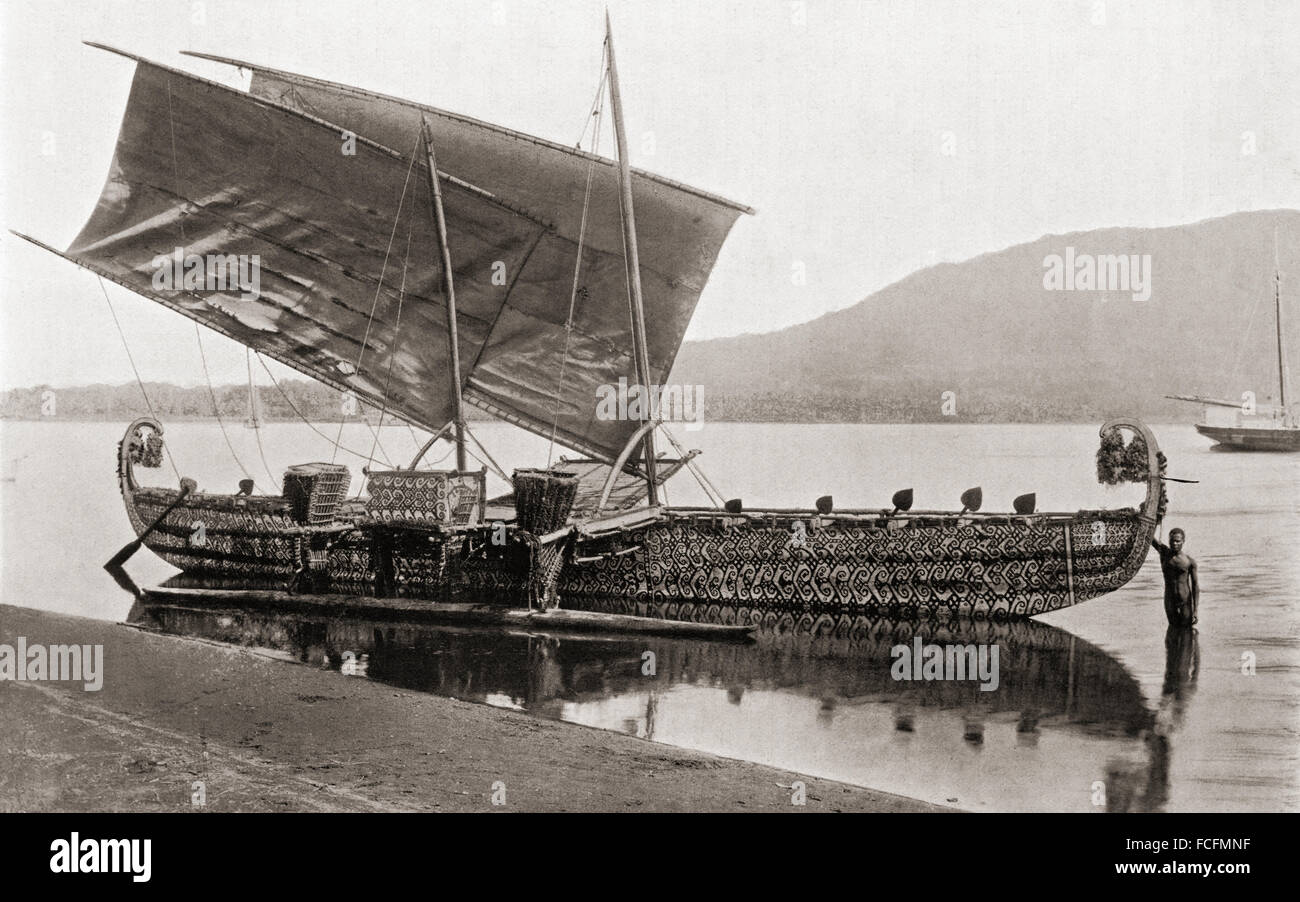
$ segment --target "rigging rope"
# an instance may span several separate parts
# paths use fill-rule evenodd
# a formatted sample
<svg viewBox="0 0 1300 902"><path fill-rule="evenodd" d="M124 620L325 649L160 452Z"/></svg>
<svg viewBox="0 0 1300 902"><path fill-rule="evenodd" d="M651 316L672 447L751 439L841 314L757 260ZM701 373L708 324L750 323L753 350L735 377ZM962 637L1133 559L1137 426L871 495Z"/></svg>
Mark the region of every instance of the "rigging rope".
<svg viewBox="0 0 1300 902"><path fill-rule="evenodd" d="M201 333L198 323L195 321L195 332L202 363L206 384L212 404L213 411L228 449L236 464L246 478L254 481L254 487L265 494L265 490L260 489L251 475L238 456L229 437L220 413L216 397L212 385L201 339Z"/></svg>
<svg viewBox="0 0 1300 902"><path fill-rule="evenodd" d="M406 252L403 264L401 283L399 289L398 303L389 355L388 365L383 390L381 396L381 406L379 412L379 428L382 428L387 406L387 400L398 343L401 337L400 328L401 317L404 300L404 293L409 261L409 256L413 226L408 219L408 233L406 245ZM376 430L369 458L369 463L373 464L375 450L378 445L379 436Z"/></svg>
<svg viewBox="0 0 1300 902"><path fill-rule="evenodd" d="M564 378L569 357L574 315L579 286L580 276L596 160L594 156L589 161L579 230L570 300L565 326L564 349L556 385L553 422L548 444L547 469L551 466L563 397ZM599 152L600 134L604 104L604 87L608 74L607 60L608 52L608 40L602 49L602 74L588 121L592 129L592 155ZM577 142L580 147L582 138Z"/></svg>
<svg viewBox="0 0 1300 902"><path fill-rule="evenodd" d="M247 479L253 480L254 487L258 488L256 482L242 463L235 451L227 433L217 405L216 397L212 387L201 339L201 334L197 320L195 323L195 332L204 371L205 379L215 415L227 446L236 464ZM176 144L170 72L167 77L168 119L175 196L187 206L189 204L181 190ZM177 221L183 248L188 249L188 241L185 231L184 220L187 210L182 209Z"/></svg>
<svg viewBox="0 0 1300 902"><path fill-rule="evenodd" d="M249 383L250 399L250 414L260 459L267 474L270 486L275 486L277 481L266 459L261 439L261 423L258 413L259 406L255 399L255 389L253 381L253 374L251 368L251 349L246 346L246 363Z"/></svg>
<svg viewBox="0 0 1300 902"><path fill-rule="evenodd" d="M97 275L97 278L128 359L150 415L157 422L158 417L149 398L130 350L125 336L113 306L108 296L103 278ZM182 478L170 450L169 443L164 443L164 451L178 481Z"/></svg>
<svg viewBox="0 0 1300 902"><path fill-rule="evenodd" d="M465 431L487 458L486 462L470 451L471 455L478 461L491 469L501 478L507 482L513 482L510 478L493 458L486 448L470 430L467 425Z"/></svg>
<svg viewBox="0 0 1300 902"><path fill-rule="evenodd" d="M263 358L255 350L254 355L257 359L277 390L296 416L315 433L329 442L338 450L344 451L360 459L366 459L366 454L337 443L329 436L318 428L303 414L278 382L267 366Z"/></svg>
<svg viewBox="0 0 1300 902"><path fill-rule="evenodd" d="M602 62L601 77L590 109L594 112L596 105L604 102L602 97L608 76L608 67L606 63L608 52L608 36L602 42ZM575 148L580 149L582 140L591 126L591 120L593 113L588 113L578 139L575 143Z"/></svg>
<svg viewBox="0 0 1300 902"><path fill-rule="evenodd" d="M353 370L359 374L382 288L383 281L408 190L411 176L422 138L421 134L417 131L416 143L411 153L407 171L390 235L376 289L363 338ZM344 419L340 418L339 428L335 444L336 453L342 436ZM379 449L384 456L388 466L392 468L393 464L380 444ZM378 445L378 433L370 426L373 433ZM430 178L437 179L437 173L433 172Z"/></svg>
<svg viewBox="0 0 1300 902"><path fill-rule="evenodd" d="M716 487L704 472L702 467L698 466L693 459L688 458L688 453L664 423L660 421L659 427L677 452L687 468L696 479L715 506L720 509L725 506L725 497Z"/></svg>
<svg viewBox="0 0 1300 902"><path fill-rule="evenodd" d="M429 468L432 469L447 459L456 449L455 445L451 443L445 453L441 457L429 464Z"/></svg>

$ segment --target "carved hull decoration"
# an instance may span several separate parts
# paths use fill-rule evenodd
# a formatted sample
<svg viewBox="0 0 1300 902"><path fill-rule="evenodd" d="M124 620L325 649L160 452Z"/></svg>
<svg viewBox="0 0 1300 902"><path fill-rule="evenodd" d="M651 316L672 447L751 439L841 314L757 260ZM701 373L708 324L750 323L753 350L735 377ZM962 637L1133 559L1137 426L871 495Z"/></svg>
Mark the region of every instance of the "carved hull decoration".
<svg viewBox="0 0 1300 902"><path fill-rule="evenodd" d="M300 589L437 599L468 592L506 604L566 607L671 619L726 623L745 610L747 618L792 612L887 613L894 616L1015 620L1078 603L1121 588L1141 567L1163 510L1163 457L1147 427L1134 421L1113 421L1103 427L1097 470L1103 482L1144 481L1148 492L1140 508L1062 513L1015 513L859 511L725 511L653 507L608 518L570 517L569 525L542 537L523 529L513 519L502 526L480 520L463 523L373 516L375 502L343 499L334 506L330 523L297 516L288 498L191 493L144 539L147 547L187 574L251 588L293 584ZM160 460L161 426L144 417L131 425L119 453L119 480L131 522L139 536L178 499L178 490L138 487L131 467ZM1135 434L1126 446L1119 429ZM462 482L482 473L456 475Z"/></svg>

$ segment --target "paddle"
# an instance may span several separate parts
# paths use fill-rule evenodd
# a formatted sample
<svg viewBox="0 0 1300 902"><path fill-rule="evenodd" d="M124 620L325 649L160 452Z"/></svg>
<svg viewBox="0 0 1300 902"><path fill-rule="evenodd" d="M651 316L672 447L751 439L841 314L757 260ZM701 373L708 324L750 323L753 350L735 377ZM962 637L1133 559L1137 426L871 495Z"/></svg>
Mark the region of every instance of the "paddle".
<svg viewBox="0 0 1300 902"><path fill-rule="evenodd" d="M163 512L137 539L125 546L104 565L104 569L111 571L120 567L136 553L143 545L144 541L163 521L175 508L179 506L197 485L192 479L182 479L180 492L178 496Z"/></svg>

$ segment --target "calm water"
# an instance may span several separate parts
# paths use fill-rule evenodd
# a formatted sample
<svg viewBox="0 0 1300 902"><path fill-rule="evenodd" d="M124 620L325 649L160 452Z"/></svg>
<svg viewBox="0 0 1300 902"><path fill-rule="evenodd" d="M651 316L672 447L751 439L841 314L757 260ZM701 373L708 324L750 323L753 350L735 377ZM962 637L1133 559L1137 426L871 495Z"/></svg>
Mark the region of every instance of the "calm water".
<svg viewBox="0 0 1300 902"><path fill-rule="evenodd" d="M880 623L853 636L817 637L795 628L763 633L753 645L490 633L387 622L343 621L235 610L203 611L135 606L101 569L103 561L132 537L113 478L119 423L0 423L1 602L113 620L131 619L168 631L263 647L305 663L412 689L452 695L978 810L1297 810L1300 801L1300 456L1217 453L1187 425L1155 428L1174 476L1201 480L1198 485L1171 484L1167 527L1182 526L1201 569L1202 601L1197 634L1165 633L1158 562L1154 557L1125 589L1029 624L934 637L939 641L997 642L1000 650L1000 686L982 693L971 683L908 683L891 679L889 649L916 633L911 625ZM1092 472L1097 429L1085 426L812 426L712 424L678 438L705 451L701 461L723 492L754 505L807 506L821 494L834 494L837 506L884 506L895 488L915 487L917 508L955 507L962 489L982 484L987 510L1008 509L1013 496L1036 491L1041 511L1136 504L1140 487L1099 487ZM215 423L175 423L166 435L178 468L208 490L233 490L242 474ZM331 443L300 424L271 424L262 430L263 451L273 474L292 463L330 459ZM505 426L481 423L475 431L506 468L545 462L547 443ZM237 425L227 430L237 455L260 486L274 484L260 460L255 433ZM424 435L385 427L380 442L389 459L405 464ZM128 566L141 585L161 582L176 571L144 550ZM673 480L672 503L700 502L703 495L686 476ZM348 426L343 443L368 455L374 439L365 426ZM147 472L160 484L176 484L170 468ZM1093 805L1096 781L1106 784L1106 805ZM642 673L647 650L654 653L655 675ZM363 459L340 454L358 476Z"/></svg>

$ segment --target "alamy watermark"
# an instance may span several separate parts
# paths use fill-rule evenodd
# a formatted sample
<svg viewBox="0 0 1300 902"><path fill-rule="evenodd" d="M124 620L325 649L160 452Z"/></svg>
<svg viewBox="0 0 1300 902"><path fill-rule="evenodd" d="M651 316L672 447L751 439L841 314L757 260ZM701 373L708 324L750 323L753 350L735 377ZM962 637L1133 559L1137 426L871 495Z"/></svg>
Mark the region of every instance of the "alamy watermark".
<svg viewBox="0 0 1300 902"><path fill-rule="evenodd" d="M50 860L51 873L127 873L132 875L133 882L142 883L151 881L151 839L81 839L78 832L72 832L69 839L56 839L49 845L53 854Z"/></svg>
<svg viewBox="0 0 1300 902"><path fill-rule="evenodd" d="M160 291L240 291L240 299L247 301L258 299L260 292L260 255L232 254L186 254L183 247L176 247L171 255L158 255L150 262L155 269L152 279L153 289Z"/></svg>
<svg viewBox="0 0 1300 902"><path fill-rule="evenodd" d="M621 376L617 384L602 384L597 389L596 418L602 420L640 420L659 419L664 421L685 423L687 431L695 431L703 426L703 399L704 389L702 385L651 385L648 391L639 383L630 384L626 378Z"/></svg>
<svg viewBox="0 0 1300 902"><path fill-rule="evenodd" d="M891 647L891 657L895 659L891 667L891 675L895 681L932 680L980 681L979 691L995 691L999 684L999 646L984 644L955 645L923 644L921 637L915 637L911 646L902 644Z"/></svg>
<svg viewBox="0 0 1300 902"><path fill-rule="evenodd" d="M1134 301L1143 302L1150 300L1152 290L1152 259L1150 254L1105 254L1099 255L1077 254L1073 246L1066 246L1064 255L1050 254L1044 257L1043 287L1047 290L1066 291L1129 292Z"/></svg>
<svg viewBox="0 0 1300 902"><path fill-rule="evenodd" d="M0 644L0 681L29 682L82 682L85 691L98 692L103 687L103 645L57 645L28 644L26 637L19 636L15 645Z"/></svg>

